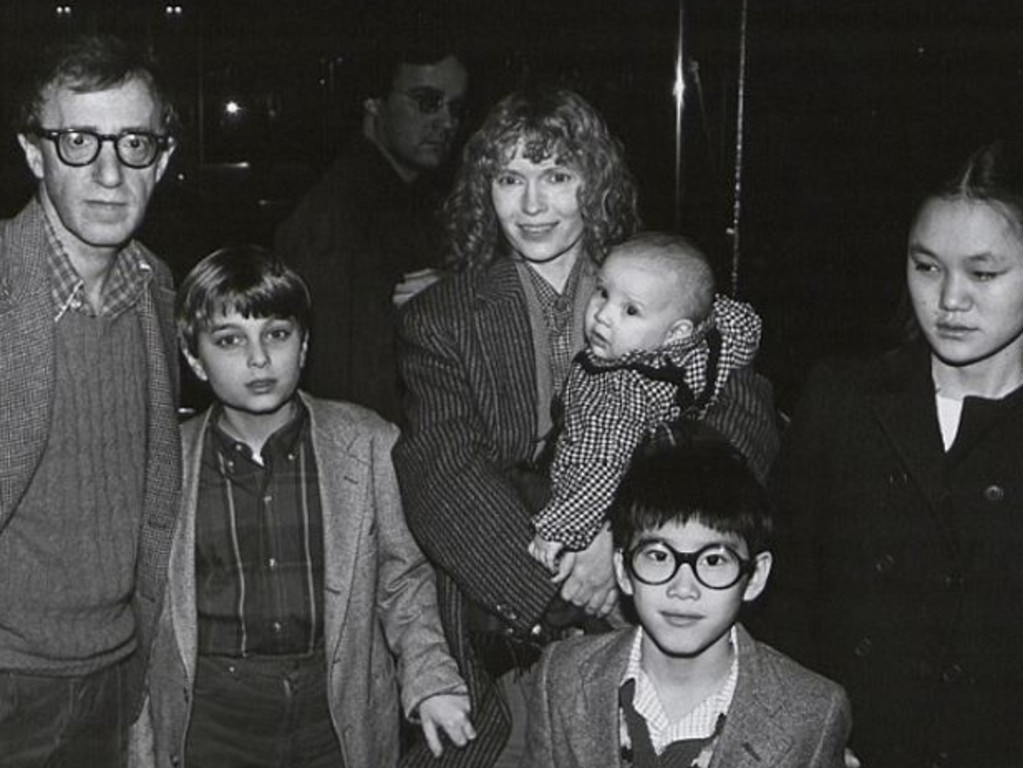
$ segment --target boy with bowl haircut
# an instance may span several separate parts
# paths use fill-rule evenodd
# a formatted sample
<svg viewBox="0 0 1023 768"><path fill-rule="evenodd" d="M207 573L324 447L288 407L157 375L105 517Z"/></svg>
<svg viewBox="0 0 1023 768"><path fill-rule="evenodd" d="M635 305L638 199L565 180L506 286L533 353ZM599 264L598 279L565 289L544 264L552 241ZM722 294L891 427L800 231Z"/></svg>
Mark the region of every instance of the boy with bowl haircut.
<svg viewBox="0 0 1023 768"><path fill-rule="evenodd" d="M406 528L390 454L398 430L369 410L349 403L321 401L296 390L308 343L310 300L305 282L279 259L256 246L217 250L198 264L180 286L177 316L184 356L199 378L210 383L217 402L182 426L185 473L181 514L171 553L168 593L149 670L149 704L135 731L137 764L196 766L397 766L400 712L420 722L431 752L442 753L441 734L458 747L474 738L466 687L449 652L439 622L433 571Z"/></svg>
<svg viewBox="0 0 1023 768"><path fill-rule="evenodd" d="M851 726L850 706L842 688L753 639L737 621L741 606L764 591L773 558L766 547L771 528L766 497L740 454L707 426L687 424L642 445L619 488L611 512L615 573L621 591L630 598L640 625L602 635L576 637L548 647L538 664L530 709L527 767L653 766L839 768L845 765L844 750Z"/></svg>

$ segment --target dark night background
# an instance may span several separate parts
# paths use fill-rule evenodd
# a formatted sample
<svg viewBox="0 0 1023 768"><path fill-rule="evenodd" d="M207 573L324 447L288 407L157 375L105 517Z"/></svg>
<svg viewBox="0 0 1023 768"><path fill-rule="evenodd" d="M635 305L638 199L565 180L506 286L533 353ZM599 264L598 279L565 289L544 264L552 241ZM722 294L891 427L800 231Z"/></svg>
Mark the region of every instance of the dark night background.
<svg viewBox="0 0 1023 768"><path fill-rule="evenodd" d="M377 0L0 0L0 111L9 119L12 95L30 52L63 28L114 31L151 40L169 77L184 124L178 150L151 208L142 238L171 264L179 278L205 253L227 243L268 241L275 226L347 138L361 115L352 85L355 67L395 23L443 25L462 38L471 72L470 112L462 128L471 133L490 104L509 90L533 80L555 80L578 89L597 106L623 141L640 184L647 225L691 233L713 254L724 290L732 285L732 226L742 0L412 0L390 3ZM738 296L755 304L766 322L761 367L775 382L782 407L790 408L810 364L824 355L870 353L888 344L901 293L903 239L920 190L948 174L978 144L1023 129L1023 4L1017 0L748 0L744 94ZM31 194L33 184L7 120L0 138L0 217L12 216ZM676 190L674 76L680 5L687 75L682 134L683 172ZM242 108L233 118L223 110L230 99Z"/></svg>

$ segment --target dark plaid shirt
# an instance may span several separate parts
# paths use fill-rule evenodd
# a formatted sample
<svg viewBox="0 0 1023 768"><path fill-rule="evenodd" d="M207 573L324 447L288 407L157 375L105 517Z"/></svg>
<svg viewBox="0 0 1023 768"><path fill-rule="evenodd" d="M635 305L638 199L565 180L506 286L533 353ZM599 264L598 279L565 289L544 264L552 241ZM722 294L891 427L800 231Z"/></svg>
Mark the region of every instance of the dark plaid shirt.
<svg viewBox="0 0 1023 768"><path fill-rule="evenodd" d="M204 443L196 520L196 574L200 653L231 656L297 654L311 653L321 642L323 634L323 534L317 468L313 453L309 419L305 406L296 400L296 417L268 439L262 450L263 465L255 461L248 446L227 435L218 425L219 414L214 414Z"/></svg>

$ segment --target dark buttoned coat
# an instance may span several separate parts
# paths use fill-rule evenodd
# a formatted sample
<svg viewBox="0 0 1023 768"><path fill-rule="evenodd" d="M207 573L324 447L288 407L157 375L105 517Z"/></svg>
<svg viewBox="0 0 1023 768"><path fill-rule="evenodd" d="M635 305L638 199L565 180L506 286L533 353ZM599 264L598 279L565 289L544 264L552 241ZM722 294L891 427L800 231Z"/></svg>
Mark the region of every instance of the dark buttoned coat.
<svg viewBox="0 0 1023 768"><path fill-rule="evenodd" d="M1000 401L966 398L956 440L946 455L940 436L928 348L918 343L866 364L828 363L814 373L788 433L773 477L781 520L766 614L757 633L847 687L857 716L851 744L866 766L881 768L932 765L1019 766L1020 738L1016 731L1023 712L1023 390Z"/></svg>

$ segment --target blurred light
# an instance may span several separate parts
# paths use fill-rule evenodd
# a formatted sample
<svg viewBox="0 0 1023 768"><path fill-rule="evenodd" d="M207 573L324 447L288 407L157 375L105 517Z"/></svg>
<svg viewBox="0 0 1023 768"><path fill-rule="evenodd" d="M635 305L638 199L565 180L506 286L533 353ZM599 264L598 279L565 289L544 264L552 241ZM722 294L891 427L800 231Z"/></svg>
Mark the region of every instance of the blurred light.
<svg viewBox="0 0 1023 768"><path fill-rule="evenodd" d="M230 116L237 116L241 114L243 110L241 105L237 102L233 100L230 100L224 103L224 113Z"/></svg>
<svg viewBox="0 0 1023 768"><path fill-rule="evenodd" d="M165 5L165 15L169 17L180 17L183 13L183 6L179 5Z"/></svg>
<svg viewBox="0 0 1023 768"><path fill-rule="evenodd" d="M55 11L58 17L68 17L72 15L73 9L71 5L58 5L55 7Z"/></svg>

